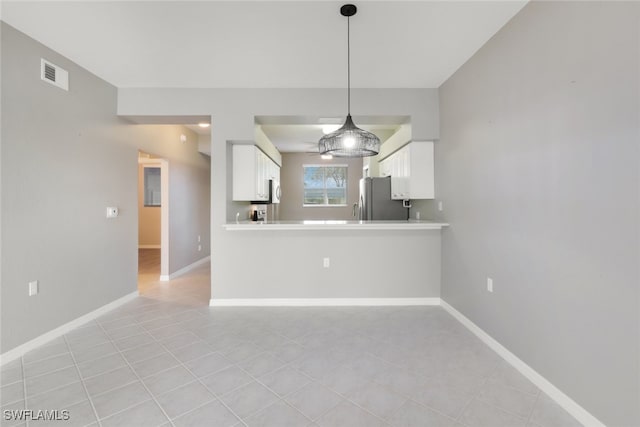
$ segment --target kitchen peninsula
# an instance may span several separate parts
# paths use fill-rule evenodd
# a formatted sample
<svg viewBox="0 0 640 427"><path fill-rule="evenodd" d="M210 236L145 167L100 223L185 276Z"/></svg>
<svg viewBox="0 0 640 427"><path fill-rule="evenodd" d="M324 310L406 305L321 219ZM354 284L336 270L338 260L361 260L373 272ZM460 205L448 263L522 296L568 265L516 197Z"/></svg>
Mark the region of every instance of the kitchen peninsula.
<svg viewBox="0 0 640 427"><path fill-rule="evenodd" d="M224 224L223 228L230 231L265 231L288 230L438 230L449 225L448 223L429 221L410 220L408 221L354 221L332 220L304 220L302 221L275 221L271 222L253 221L249 221L235 222Z"/></svg>

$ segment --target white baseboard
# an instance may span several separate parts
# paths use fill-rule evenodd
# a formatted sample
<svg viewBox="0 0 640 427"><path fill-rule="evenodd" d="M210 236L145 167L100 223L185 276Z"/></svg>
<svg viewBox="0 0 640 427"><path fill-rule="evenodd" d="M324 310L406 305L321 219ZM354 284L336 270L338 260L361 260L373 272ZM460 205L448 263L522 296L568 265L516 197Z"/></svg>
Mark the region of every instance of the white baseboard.
<svg viewBox="0 0 640 427"><path fill-rule="evenodd" d="M0 366L19 358L28 352L53 340L90 321L95 319L108 312L138 297L138 291L135 291L84 315L58 327L23 344L0 355Z"/></svg>
<svg viewBox="0 0 640 427"><path fill-rule="evenodd" d="M141 249L161 249L161 245L139 245L138 248Z"/></svg>
<svg viewBox="0 0 640 427"><path fill-rule="evenodd" d="M466 317L442 299L441 303L442 307L466 327L500 356L550 397L564 409L581 423L586 426L593 427L604 427L604 424L532 368Z"/></svg>
<svg viewBox="0 0 640 427"><path fill-rule="evenodd" d="M211 261L211 256L207 256L185 267L174 272L169 275L161 275L159 281L167 281L172 280L206 263Z"/></svg>
<svg viewBox="0 0 640 427"><path fill-rule="evenodd" d="M211 299L209 305L213 307L254 306L413 306L440 305L440 298L261 298L239 299L232 298L230 299Z"/></svg>

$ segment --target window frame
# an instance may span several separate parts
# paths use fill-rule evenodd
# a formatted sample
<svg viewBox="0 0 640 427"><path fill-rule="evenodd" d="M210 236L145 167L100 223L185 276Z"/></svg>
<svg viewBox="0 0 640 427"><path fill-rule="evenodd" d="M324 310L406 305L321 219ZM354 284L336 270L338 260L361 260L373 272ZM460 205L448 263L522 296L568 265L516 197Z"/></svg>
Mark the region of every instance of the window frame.
<svg viewBox="0 0 640 427"><path fill-rule="evenodd" d="M345 207L349 206L348 199L348 187L349 169L349 165L340 163L341 164L303 164L302 167L303 168L302 175L302 200L302 204L303 208L313 208L318 207L322 208ZM310 167L323 168L323 169L331 167L341 167L345 168L345 204L330 204L326 203L320 204L305 204L305 192L306 188L305 183L305 176L306 168ZM326 182L326 175L324 175L324 181L323 179L324 200L328 201L327 189Z"/></svg>
<svg viewBox="0 0 640 427"><path fill-rule="evenodd" d="M162 199L162 168L160 164L143 164L143 207L147 207L151 208L162 207L163 200ZM149 201L147 197L149 188L147 177L148 179L147 170L149 169L157 169L159 173L159 183L160 201L156 204Z"/></svg>

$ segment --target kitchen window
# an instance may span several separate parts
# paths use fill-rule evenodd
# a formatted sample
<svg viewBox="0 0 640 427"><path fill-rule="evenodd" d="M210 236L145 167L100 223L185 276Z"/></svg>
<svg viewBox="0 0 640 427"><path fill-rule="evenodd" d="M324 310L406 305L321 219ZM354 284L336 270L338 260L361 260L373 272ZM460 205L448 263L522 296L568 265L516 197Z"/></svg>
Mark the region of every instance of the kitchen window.
<svg viewBox="0 0 640 427"><path fill-rule="evenodd" d="M347 165L333 165L303 165L303 178L304 182L303 203L303 207L322 207L347 206Z"/></svg>

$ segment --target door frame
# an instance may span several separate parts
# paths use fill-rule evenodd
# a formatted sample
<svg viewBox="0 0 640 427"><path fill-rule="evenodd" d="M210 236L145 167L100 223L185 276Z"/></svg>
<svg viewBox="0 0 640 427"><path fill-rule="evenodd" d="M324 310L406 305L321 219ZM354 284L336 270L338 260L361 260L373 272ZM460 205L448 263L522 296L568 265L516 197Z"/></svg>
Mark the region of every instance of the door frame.
<svg viewBox="0 0 640 427"><path fill-rule="evenodd" d="M161 261L159 281L170 281L169 264L169 163L166 159L156 158L138 158L138 163L146 167L156 167L160 166L161 170L161 224L160 228L161 240Z"/></svg>

